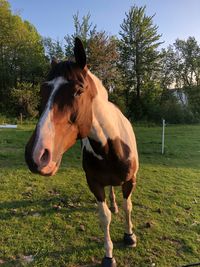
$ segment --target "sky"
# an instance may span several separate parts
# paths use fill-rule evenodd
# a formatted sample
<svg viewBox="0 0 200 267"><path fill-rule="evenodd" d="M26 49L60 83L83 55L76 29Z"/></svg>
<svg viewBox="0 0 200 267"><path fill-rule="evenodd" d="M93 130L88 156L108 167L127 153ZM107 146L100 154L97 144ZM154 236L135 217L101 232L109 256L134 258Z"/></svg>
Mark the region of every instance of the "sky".
<svg viewBox="0 0 200 267"><path fill-rule="evenodd" d="M56 40L62 41L65 35L74 33L73 20L73 15L79 12L80 18L90 12L92 25L97 25L97 30L104 30L111 35L119 35L120 25L125 17L125 13L128 12L131 6L136 5L140 7L146 5L146 13L149 17L155 14L153 21L158 27L158 33L162 35L161 40L165 42L162 46L166 47L170 44L173 44L177 38L182 39L186 39L190 36L194 36L200 44L200 0L55 0L8 0L11 6L12 11L22 17L22 19L27 20L33 24L41 35L45 37L50 37Z"/></svg>

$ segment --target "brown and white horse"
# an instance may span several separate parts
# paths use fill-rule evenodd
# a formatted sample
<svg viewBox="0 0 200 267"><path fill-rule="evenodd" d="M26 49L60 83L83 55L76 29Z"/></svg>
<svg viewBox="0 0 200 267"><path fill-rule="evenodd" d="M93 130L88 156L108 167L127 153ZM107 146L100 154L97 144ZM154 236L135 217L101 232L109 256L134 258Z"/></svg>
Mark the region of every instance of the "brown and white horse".
<svg viewBox="0 0 200 267"><path fill-rule="evenodd" d="M76 37L74 49L75 62L70 62L66 61L58 63L54 61L46 82L42 84L41 88L42 106L43 112L37 124L34 132L26 146L25 153L25 158L30 170L35 173L43 175L54 175L58 169L63 155L80 138L82 142L83 166L89 187L97 199L99 211L100 219L104 232L106 254L102 261L102 266L106 267L117 266L113 255L113 244L110 237L109 228L111 220L111 212L106 203L104 190L105 186L111 186L110 190L111 210L117 213L118 209L115 200L115 194L112 186L117 186L121 185L124 199L123 206L125 213L125 226L124 243L128 246L136 247L136 237L132 231L131 213L132 207L131 194L136 184L136 174L138 170L138 156L135 136L131 124L115 105L108 101L108 95L106 90L99 79L88 70L86 63L86 55L81 40Z"/></svg>

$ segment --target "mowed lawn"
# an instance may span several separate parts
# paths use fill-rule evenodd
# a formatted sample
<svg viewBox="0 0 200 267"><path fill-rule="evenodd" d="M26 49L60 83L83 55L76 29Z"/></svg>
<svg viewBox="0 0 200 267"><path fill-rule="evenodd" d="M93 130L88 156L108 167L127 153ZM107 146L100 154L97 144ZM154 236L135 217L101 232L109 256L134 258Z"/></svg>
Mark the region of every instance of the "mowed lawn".
<svg viewBox="0 0 200 267"><path fill-rule="evenodd" d="M79 143L64 156L59 172L53 177L44 177L32 174L27 168L24 161L24 147L34 127L29 126L22 126L17 129L0 129L0 266L29 266L54 267L59 266L74 267L99 266L104 253L103 242L103 234L99 226L96 201L88 189L81 165L81 155ZM135 130L138 142L138 147L140 159L140 168L136 190L133 195L133 212L132 216L135 232L138 238L138 246L132 250L124 247L122 241L124 230L123 223L122 196L120 188L116 188L118 202L120 209L118 215L112 215L111 234L114 245L114 254L119 267L144 267L148 266L171 267L178 267L189 264L200 262L200 126L170 126L166 128L166 154L161 156L161 127L148 127L136 126Z"/></svg>

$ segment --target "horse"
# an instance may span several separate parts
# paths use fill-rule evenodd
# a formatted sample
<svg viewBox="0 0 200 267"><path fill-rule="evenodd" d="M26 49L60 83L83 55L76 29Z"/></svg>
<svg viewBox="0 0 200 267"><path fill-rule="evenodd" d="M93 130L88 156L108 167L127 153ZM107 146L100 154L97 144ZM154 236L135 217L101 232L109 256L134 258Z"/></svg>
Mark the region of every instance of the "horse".
<svg viewBox="0 0 200 267"><path fill-rule="evenodd" d="M63 154L80 139L82 148L82 164L89 188L96 198L98 206L100 220L104 233L104 237L105 255L102 260L102 267L116 267L116 261L113 255L113 244L110 235L111 212L118 213L118 207L115 199L114 186L121 186L123 195L123 208L125 212L125 227L123 240L125 245L131 247L136 247L136 236L133 232L133 227L131 219L132 204L131 197L133 191L136 185L136 176L139 165L136 140L131 124L128 120L116 106L108 100L108 93L102 83L88 68L85 50L80 38L75 38L74 47L74 61L56 61L54 58L51 63L51 68L45 82L41 84L41 103L42 113L33 133L25 147L25 160L30 170L34 173L46 176L51 176L55 174L59 168ZM109 197L111 202L110 210L106 202L105 189L106 185L110 187Z"/></svg>

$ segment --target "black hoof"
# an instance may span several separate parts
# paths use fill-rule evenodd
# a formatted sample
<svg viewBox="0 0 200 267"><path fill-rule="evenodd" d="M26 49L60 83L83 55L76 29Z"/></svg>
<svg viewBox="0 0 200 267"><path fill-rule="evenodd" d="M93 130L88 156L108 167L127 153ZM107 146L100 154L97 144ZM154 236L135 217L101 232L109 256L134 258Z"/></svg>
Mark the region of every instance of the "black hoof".
<svg viewBox="0 0 200 267"><path fill-rule="evenodd" d="M116 206L110 206L110 210L113 214L117 214L118 212L118 207Z"/></svg>
<svg viewBox="0 0 200 267"><path fill-rule="evenodd" d="M117 267L116 262L114 258L104 257L102 260L102 265L100 266L105 267L116 267L116 265Z"/></svg>
<svg viewBox="0 0 200 267"><path fill-rule="evenodd" d="M130 234L124 233L124 244L128 247L136 247L136 238L135 234Z"/></svg>

